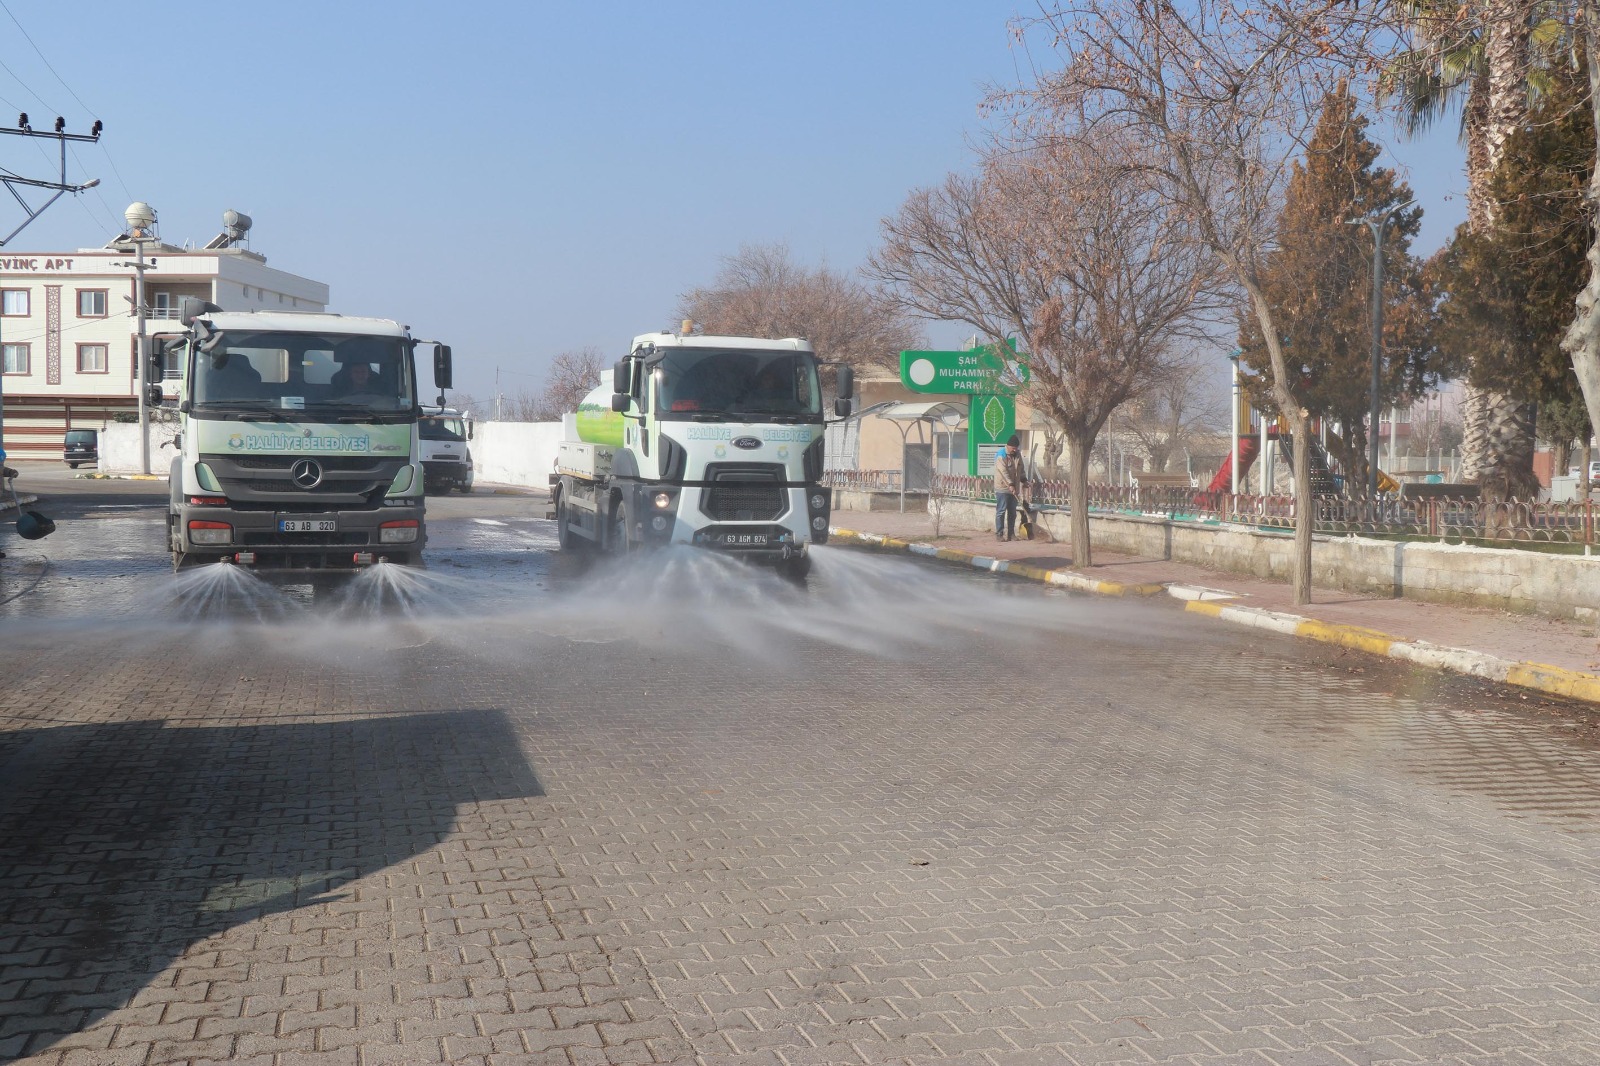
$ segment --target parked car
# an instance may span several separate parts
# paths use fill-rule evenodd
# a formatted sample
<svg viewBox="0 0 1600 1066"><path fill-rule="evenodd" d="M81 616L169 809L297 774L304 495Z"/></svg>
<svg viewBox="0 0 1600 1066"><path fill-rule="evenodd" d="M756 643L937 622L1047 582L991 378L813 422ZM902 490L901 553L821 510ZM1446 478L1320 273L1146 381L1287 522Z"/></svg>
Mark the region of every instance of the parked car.
<svg viewBox="0 0 1600 1066"><path fill-rule="evenodd" d="M1590 462L1589 473L1589 480L1592 482L1600 482L1600 460L1595 460ZM1570 468L1569 476L1577 478L1580 474L1580 467L1574 466Z"/></svg>
<svg viewBox="0 0 1600 1066"><path fill-rule="evenodd" d="M82 463L98 463L98 430L74 429L66 432L64 446L64 460L74 470Z"/></svg>

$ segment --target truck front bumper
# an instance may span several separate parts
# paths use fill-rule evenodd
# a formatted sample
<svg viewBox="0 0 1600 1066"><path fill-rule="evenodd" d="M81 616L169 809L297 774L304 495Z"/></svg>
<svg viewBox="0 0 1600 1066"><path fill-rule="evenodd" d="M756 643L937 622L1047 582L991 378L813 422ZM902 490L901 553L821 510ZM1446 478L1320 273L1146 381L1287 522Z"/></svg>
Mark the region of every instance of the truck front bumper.
<svg viewBox="0 0 1600 1066"><path fill-rule="evenodd" d="M352 510L331 510L320 512L277 512L269 510L237 510L231 507L187 504L179 507L173 532L174 550L199 559L231 558L263 567L306 569L352 568L380 561L403 563L416 562L427 541L423 507L419 504ZM332 521L334 529L321 531L285 531L279 527L281 518L316 523Z"/></svg>

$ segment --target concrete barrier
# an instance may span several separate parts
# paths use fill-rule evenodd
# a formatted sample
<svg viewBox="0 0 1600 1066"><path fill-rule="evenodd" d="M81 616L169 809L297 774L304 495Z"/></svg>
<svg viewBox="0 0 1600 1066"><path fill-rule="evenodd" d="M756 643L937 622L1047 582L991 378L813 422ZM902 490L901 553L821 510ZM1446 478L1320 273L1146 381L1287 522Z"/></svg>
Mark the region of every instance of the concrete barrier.
<svg viewBox="0 0 1600 1066"><path fill-rule="evenodd" d="M1400 542L1363 537L1318 535L1313 540L1313 577L1316 585L1367 595L1466 605L1595 621L1600 615L1600 556L1562 555L1522 550L1416 541ZM1150 517L1094 514L1089 520L1094 547L1146 558L1164 559L1286 583L1291 580L1293 542L1290 533ZM952 528L991 528L994 505L978 501L944 500L944 521ZM1043 511L1038 518L1053 537L1064 542L1070 540L1069 517L1065 511Z"/></svg>

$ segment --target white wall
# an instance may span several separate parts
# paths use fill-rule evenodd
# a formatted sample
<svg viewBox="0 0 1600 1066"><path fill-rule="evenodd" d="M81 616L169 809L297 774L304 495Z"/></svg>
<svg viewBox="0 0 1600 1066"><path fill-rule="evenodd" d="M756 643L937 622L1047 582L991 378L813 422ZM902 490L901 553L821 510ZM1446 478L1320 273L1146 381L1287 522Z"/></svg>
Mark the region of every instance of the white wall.
<svg viewBox="0 0 1600 1066"><path fill-rule="evenodd" d="M558 444L563 436L561 423L478 422L470 446L474 462L475 479L481 482L533 487L543 489L548 487L550 474L554 471Z"/></svg>
<svg viewBox="0 0 1600 1066"><path fill-rule="evenodd" d="M538 423L480 422L475 425L474 439L470 442L476 481L547 489L555 463L558 443L564 437L561 423ZM129 423L110 423L100 430L100 473L129 475L140 473L138 425ZM166 475L174 450L160 447L163 442L171 439L173 428L153 425L151 429L151 469L153 474Z"/></svg>

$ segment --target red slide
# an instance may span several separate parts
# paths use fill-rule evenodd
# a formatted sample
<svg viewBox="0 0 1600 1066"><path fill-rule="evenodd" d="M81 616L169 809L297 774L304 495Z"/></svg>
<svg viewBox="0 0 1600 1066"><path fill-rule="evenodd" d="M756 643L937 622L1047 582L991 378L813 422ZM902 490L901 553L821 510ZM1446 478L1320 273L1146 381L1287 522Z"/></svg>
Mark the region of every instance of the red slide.
<svg viewBox="0 0 1600 1066"><path fill-rule="evenodd" d="M1259 440L1254 436L1239 437L1238 452L1240 459L1240 475L1241 480L1245 477L1259 452ZM1214 493L1231 491L1232 481L1231 472L1232 454L1230 453L1225 459L1218 472L1206 491Z"/></svg>

